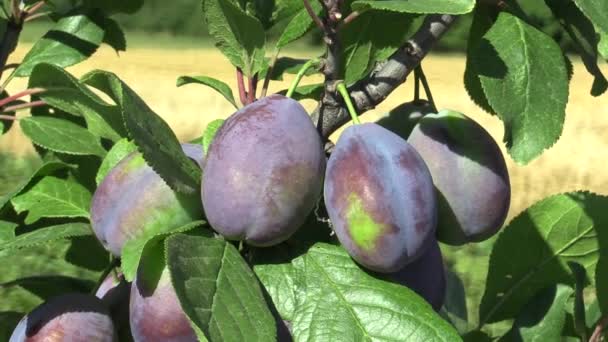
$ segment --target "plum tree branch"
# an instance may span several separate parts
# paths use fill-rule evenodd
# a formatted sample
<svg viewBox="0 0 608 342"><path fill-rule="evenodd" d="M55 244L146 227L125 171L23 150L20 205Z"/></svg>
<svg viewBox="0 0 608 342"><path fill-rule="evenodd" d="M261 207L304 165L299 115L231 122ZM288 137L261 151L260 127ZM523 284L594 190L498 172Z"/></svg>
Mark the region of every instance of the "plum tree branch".
<svg viewBox="0 0 608 342"><path fill-rule="evenodd" d="M386 61L377 65L370 76L355 83L348 89L357 111L360 115L378 105L393 91L406 80L409 74L419 65L421 61L433 47L451 27L457 17L453 15L432 14L427 16L422 25L410 39ZM337 101L335 96L328 96L328 92L335 92L335 88L328 87L326 76L326 92L319 105L313 114L313 121L317 122L318 128L324 138L327 138L340 127L350 120L350 116L342 101ZM328 49L327 63L336 58L332 54L332 50Z"/></svg>

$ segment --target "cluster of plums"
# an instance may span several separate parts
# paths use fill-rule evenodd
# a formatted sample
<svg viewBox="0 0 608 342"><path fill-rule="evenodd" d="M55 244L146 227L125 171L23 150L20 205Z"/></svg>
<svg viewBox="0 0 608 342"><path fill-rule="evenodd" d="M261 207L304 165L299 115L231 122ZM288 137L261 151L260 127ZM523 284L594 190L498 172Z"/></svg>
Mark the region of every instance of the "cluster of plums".
<svg viewBox="0 0 608 342"><path fill-rule="evenodd" d="M444 111L422 117L408 137L402 137L374 123L349 126L341 135L329 159L325 155L322 141L308 114L298 102L280 95L272 95L246 106L229 117L218 131L207 152L200 145L182 144L184 152L198 163L204 171L200 196L174 193L137 153L131 154L110 171L94 194L91 210L91 221L96 235L108 251L119 257L126 241L137 237L158 225L176 227L204 217L216 232L231 240L239 240L256 247L273 246L286 240L301 227L322 196L338 240L354 260L380 277L409 287L423 297L437 310L443 305L445 286L444 267L438 241L453 245L484 240L496 233L506 217L510 200L510 186L505 162L496 143L482 127L460 113ZM196 337L180 305L165 269L159 277L146 277L146 259L142 258L135 281L131 285L111 275L97 293L98 297L83 295L68 295L49 300L27 315L15 330L10 341L61 341L48 336L71 336L71 341L115 341L120 336L130 335L136 341L196 341Z"/></svg>

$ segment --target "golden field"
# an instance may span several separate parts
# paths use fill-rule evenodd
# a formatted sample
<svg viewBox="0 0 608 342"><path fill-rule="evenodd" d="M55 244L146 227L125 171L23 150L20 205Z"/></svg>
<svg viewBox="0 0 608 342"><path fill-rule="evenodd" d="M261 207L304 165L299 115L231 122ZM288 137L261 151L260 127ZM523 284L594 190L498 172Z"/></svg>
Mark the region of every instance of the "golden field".
<svg viewBox="0 0 608 342"><path fill-rule="evenodd" d="M222 96L203 86L191 85L180 88L175 87L177 77L183 75L205 75L224 80L236 90L234 70L223 56L216 50L209 48L171 50L167 49L133 48L119 56L109 48L103 48L88 61L68 70L78 76L94 69L104 69L114 72L131 86L149 105L153 110L164 118L174 130L180 139L187 140L200 135L208 122L214 119L229 116L234 109ZM570 97L563 134L560 140L540 157L525 166L518 165L507 158L511 179L513 196L510 218L538 200L555 193L584 189L599 193L608 194L608 172L603 164L608 161L608 94L595 98L588 95L592 80L579 61L575 59L574 68L575 72L570 88ZM480 122L498 141L502 141L503 127L499 120L483 112L469 99L462 82L465 60L462 56L429 56L423 64L439 108L449 108L463 112ZM395 106L412 98L412 84L409 82L396 91L376 109L363 115L363 121L377 120ZM16 128L0 139L0 150L23 154L32 151L29 143ZM16 79L8 86L11 94L26 87L25 80ZM30 46L23 45L12 55L11 62L19 61ZM271 91L285 89L288 81L271 84ZM314 103L306 101L305 106L310 109L314 108ZM608 65L604 63L601 67L608 76ZM303 81L314 83L321 79L310 78ZM299 51L297 57L310 57Z"/></svg>

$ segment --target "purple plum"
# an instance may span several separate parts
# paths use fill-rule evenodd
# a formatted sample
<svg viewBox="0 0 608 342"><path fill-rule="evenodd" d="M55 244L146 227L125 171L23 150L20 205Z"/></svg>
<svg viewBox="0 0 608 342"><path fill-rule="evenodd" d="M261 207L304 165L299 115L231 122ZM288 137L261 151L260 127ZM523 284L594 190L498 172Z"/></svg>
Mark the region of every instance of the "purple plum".
<svg viewBox="0 0 608 342"><path fill-rule="evenodd" d="M78 342L117 342L118 340L109 311L99 298L92 295L74 293L51 298L33 310L20 321L10 338L9 342L61 342L65 341Z"/></svg>
<svg viewBox="0 0 608 342"><path fill-rule="evenodd" d="M422 256L395 273L388 275L388 279L394 282L408 287L426 300L436 311L440 310L444 302L446 291L446 276L441 251L437 242L435 240Z"/></svg>
<svg viewBox="0 0 608 342"><path fill-rule="evenodd" d="M214 229L228 239L245 241L249 244L261 247L275 245L289 238L303 223L316 204L321 194L323 176L326 161L320 136L304 108L296 101L281 95L271 95L246 106L229 117L220 128L210 146L205 160L202 187L202 201L208 221Z"/></svg>
<svg viewBox="0 0 608 342"><path fill-rule="evenodd" d="M142 265L139 266L137 276L131 287L130 308L130 325L134 342L196 342L197 338L186 315L182 309L174 289L171 283L168 268L164 268L157 282L142 274Z"/></svg>
<svg viewBox="0 0 608 342"><path fill-rule="evenodd" d="M174 192L152 168L148 166L140 153L132 153L117 164L105 177L95 192L92 200L91 211L91 223L96 235L106 249L116 256L120 256L122 248L126 241L140 236L146 231L160 229L176 228L203 217L203 211L199 194L187 195ZM182 144L183 151L200 165L203 159L202 145Z"/></svg>
<svg viewBox="0 0 608 342"><path fill-rule="evenodd" d="M374 123L349 126L341 135L329 160L326 173L324 198L328 213L339 241L354 259L368 269L384 273L395 272L422 255L434 239L436 224L436 200L431 176L424 162L414 148L396 134Z"/></svg>
<svg viewBox="0 0 608 342"><path fill-rule="evenodd" d="M508 172L504 158L497 144L487 131L473 120L458 112L444 110L439 113L425 116L413 130L408 141L420 154L430 169L437 190L439 217L438 222L438 239L442 242L453 245L482 241L494 235L501 227L507 215L510 203L510 186Z"/></svg>

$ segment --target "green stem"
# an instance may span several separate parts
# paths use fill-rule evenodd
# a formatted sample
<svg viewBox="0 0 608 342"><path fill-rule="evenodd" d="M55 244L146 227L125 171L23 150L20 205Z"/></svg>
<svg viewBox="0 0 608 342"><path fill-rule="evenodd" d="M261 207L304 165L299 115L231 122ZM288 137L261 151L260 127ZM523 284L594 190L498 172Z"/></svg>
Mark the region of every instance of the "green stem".
<svg viewBox="0 0 608 342"><path fill-rule="evenodd" d="M415 80L414 97L414 102L417 103L420 99L420 77L419 72L417 67L414 71Z"/></svg>
<svg viewBox="0 0 608 342"><path fill-rule="evenodd" d="M119 264L121 260L112 256L110 258L110 262L106 268L102 273L95 287L92 292L92 294L95 294L99 289L106 278Z"/></svg>
<svg viewBox="0 0 608 342"><path fill-rule="evenodd" d="M361 123L357 113L350 97L347 89L344 83L340 82L337 86L337 89L343 98L348 110L354 124L359 124Z"/></svg>
<svg viewBox="0 0 608 342"><path fill-rule="evenodd" d="M437 109L428 82L421 65L416 66L416 70L419 74L420 80L424 88L427 99L436 113Z"/></svg>
<svg viewBox="0 0 608 342"><path fill-rule="evenodd" d="M295 79L294 80L291 84L287 92L286 96L290 98L294 95L293 94L298 86L300 82L306 73L311 67L316 66L320 63L318 59L312 59L308 61L307 61L298 72Z"/></svg>

